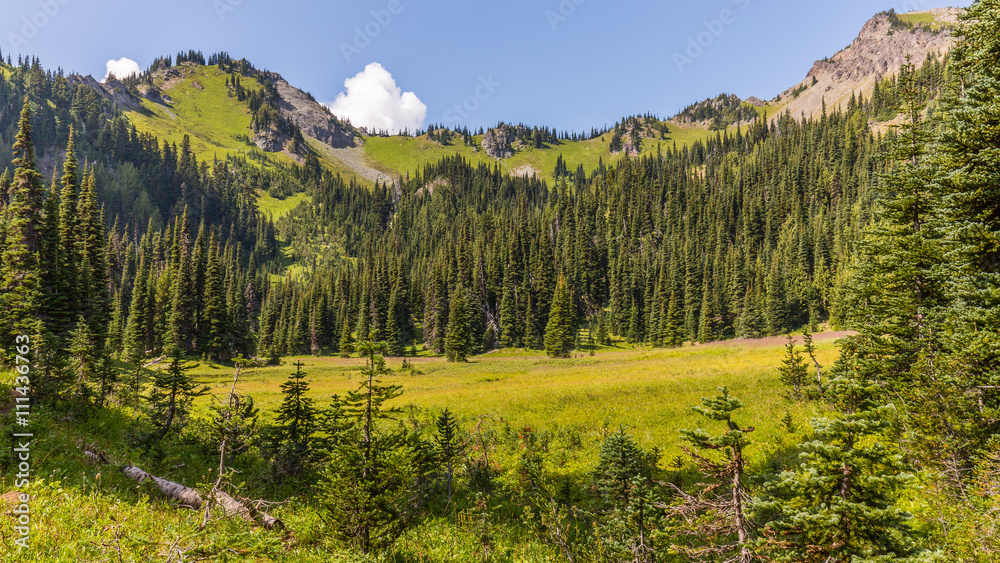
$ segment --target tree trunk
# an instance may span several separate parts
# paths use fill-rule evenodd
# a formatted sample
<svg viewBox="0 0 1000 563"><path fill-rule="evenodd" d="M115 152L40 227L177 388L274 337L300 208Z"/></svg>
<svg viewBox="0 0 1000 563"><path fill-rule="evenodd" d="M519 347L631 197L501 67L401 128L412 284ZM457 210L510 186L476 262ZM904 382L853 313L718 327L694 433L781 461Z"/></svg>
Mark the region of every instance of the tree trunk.
<svg viewBox="0 0 1000 563"><path fill-rule="evenodd" d="M204 499L196 490L175 482L152 475L134 465L130 464L121 469L122 473L139 482L147 480L152 480L163 494L179 502L183 506L198 510L204 505ZM249 522L255 522L254 513L259 517L263 526L267 529L284 529L284 524L278 519L258 510L249 508L219 489L213 489L211 501L222 508L227 517L237 516Z"/></svg>

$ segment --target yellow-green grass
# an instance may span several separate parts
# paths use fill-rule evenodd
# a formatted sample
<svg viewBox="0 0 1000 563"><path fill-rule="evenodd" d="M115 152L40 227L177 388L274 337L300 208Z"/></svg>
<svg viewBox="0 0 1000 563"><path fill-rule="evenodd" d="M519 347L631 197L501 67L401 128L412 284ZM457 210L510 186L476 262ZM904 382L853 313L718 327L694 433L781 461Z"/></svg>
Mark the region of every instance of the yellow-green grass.
<svg viewBox="0 0 1000 563"><path fill-rule="evenodd" d="M398 370L385 381L403 386L404 395L394 401L396 406L414 406L432 413L449 408L468 425L482 415L518 427L529 426L536 429L575 429L583 435L586 448L595 450L602 436L624 425L644 445L661 447L667 458L679 454L677 430L705 425L703 419L689 410L704 397L715 395L717 387L726 386L747 406L737 417L742 424L756 426L757 455L787 444L790 437L781 427L780 419L789 411L798 427L808 428L808 419L818 414L814 406L787 402L776 369L783 355L782 339L720 343L674 349L640 349L605 352L566 359L551 359L544 356L487 355L471 358L468 363L450 363L441 358L409 358L420 374L399 371L402 359L388 359L389 367ZM332 395L358 388L362 358L303 357L286 358L282 366L244 370L239 387L267 411L273 411L281 402L280 386L294 369L293 362L303 361L315 402L323 406ZM210 385L213 393L226 393L232 380L232 368L204 363L192 372L200 382ZM831 335L817 335L819 362L828 366L837 353Z"/></svg>
<svg viewBox="0 0 1000 563"><path fill-rule="evenodd" d="M282 199L275 198L262 190L257 190L257 206L264 216L269 216L276 220L291 211L301 203L310 201L311 198L304 192L297 193L286 197Z"/></svg>
<svg viewBox="0 0 1000 563"><path fill-rule="evenodd" d="M916 13L896 14L899 20L904 23L928 27L932 29L939 29L944 25L942 21L936 20L933 14L928 12L920 12Z"/></svg>
<svg viewBox="0 0 1000 563"><path fill-rule="evenodd" d="M611 132L594 139L576 141L566 140L551 144L541 150L530 147L519 149L512 157L498 161L480 149L475 151L458 137L454 138L451 145L444 146L423 136L417 137L371 137L365 139L365 153L383 172L404 175L408 172L412 175L424 166L458 154L474 165L484 163L493 166L499 164L503 172L522 174L532 169L542 178L552 181L557 160L561 155L571 171L581 164L588 173L596 168L601 160L607 165L612 164L623 155L610 153ZM715 133L705 128L668 122L669 132L665 140L643 139L641 154L655 153L658 145L664 150L676 143L681 148L699 140L703 141ZM475 136L476 145L481 146L482 136Z"/></svg>
<svg viewBox="0 0 1000 563"><path fill-rule="evenodd" d="M199 161L211 161L214 157L224 158L229 155L247 155L260 151L241 140L243 136L252 137L251 117L247 106L230 95L226 82L228 75L215 66L183 65L176 68L183 76L173 78L166 84L160 81L158 86L164 88L162 94L170 99L170 103L166 105L146 100L142 101L143 110L125 112L128 118L139 131L151 133L162 140L181 145L184 135L189 135L193 152ZM241 77L241 83L247 90L258 88L258 83L253 77ZM267 154L267 160L275 159L281 162L292 162L291 158L281 153Z"/></svg>
<svg viewBox="0 0 1000 563"><path fill-rule="evenodd" d="M458 137L453 138L451 146L444 146L439 143L428 140L426 136L416 137L397 136L387 137L368 137L364 139L365 154L381 171L394 175L399 174L405 176L407 172L412 174L422 169L424 165L438 162L443 158L460 154L473 164L486 163L492 164L497 162L480 150L475 152Z"/></svg>
<svg viewBox="0 0 1000 563"><path fill-rule="evenodd" d="M821 414L816 406L786 402L775 369L782 356L782 339L738 341L666 350L644 348L600 351L597 355L555 360L508 350L474 358L467 364L450 364L439 358L410 359L423 374L389 376L387 382L403 384L404 393L394 404L404 407L411 404L427 409L417 415L432 415L446 406L458 414L466 431L475 427L473 417L488 416L485 425L499 429L509 423L516 437L520 428L577 431L584 447L573 451L552 450L545 465L553 473L575 472L582 476L592 469L601 437L625 424L643 445L662 447L665 465L678 453L677 429L707 425L688 408L714 393L717 386L727 385L747 406L736 418L743 426L755 425L753 459L759 460L802 439L809 417ZM200 512L179 509L148 484L139 486L116 470L115 465L132 462L189 486L206 487L214 480L212 450L183 441L168 447L162 460L125 447L130 421L128 411L110 410L86 417L42 410L34 412L31 485L15 489L31 495L32 548L22 553L13 546L10 519L0 529L8 541L0 542L0 560L75 561L116 561L119 545L125 561L165 560L171 546L189 551L187 555L261 561L317 561L346 560L346 554L330 541L313 500L294 489L270 489L254 475L268 470L265 464L243 469L250 480L240 494L253 498L290 499L290 503L271 510L294 532L289 537L234 521L214 520L202 531ZM406 535L397 546L397 553L415 555L426 561L474 561L479 545L469 513L458 511L448 516L433 516ZM357 388L361 359L304 357L313 396L322 406L330 395ZM559 558L533 538L530 529L498 512L495 532L498 549L510 549L513 561L553 561ZM261 410L270 413L280 403L280 385L292 370L290 357L283 366L243 370L238 389L253 396ZM218 396L227 393L232 380L232 367L203 363L191 372ZM835 358L834 334L817 335L818 358L826 366ZM112 465L88 465L81 449L94 448L111 456ZM799 430L792 435L780 428L780 419L790 411ZM14 474L0 474L0 491L14 491ZM500 450L506 467L516 468L517 451ZM2 373L0 384L4 397L14 380L12 373ZM196 406L200 416L206 415L210 397L203 397ZM0 423L13 424L12 415L0 410ZM514 468L497 479L519 479ZM390 366L398 369L401 359L389 359ZM0 500L0 510L12 507ZM717 423L706 424L718 432Z"/></svg>

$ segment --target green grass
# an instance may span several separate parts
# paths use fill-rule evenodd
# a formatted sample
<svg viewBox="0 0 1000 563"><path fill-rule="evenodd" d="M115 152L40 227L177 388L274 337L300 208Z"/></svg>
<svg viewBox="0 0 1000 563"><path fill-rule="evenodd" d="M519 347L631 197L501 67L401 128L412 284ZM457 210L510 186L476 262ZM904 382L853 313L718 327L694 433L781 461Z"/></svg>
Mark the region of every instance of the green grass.
<svg viewBox="0 0 1000 563"><path fill-rule="evenodd" d="M607 165L611 165L623 155L612 154L609 149L611 133L594 139L578 141L567 140L551 144L541 150L530 147L519 150L510 158L498 161L479 149L475 151L464 143L461 138L454 138L450 146L444 146L423 136L414 138L398 136L386 137L371 137L365 139L365 153L382 172L405 175L408 171L411 175L424 166L458 154L464 157L474 165L484 163L493 166L499 163L503 172L521 174L532 169L537 172L538 176L552 182L557 159L561 155L572 172L581 164L588 173L597 168L601 160ZM658 143L664 151L676 142L679 148L710 137L714 132L699 127L668 123L670 133L665 140L645 139L642 144L642 154L656 153ZM481 146L482 136L476 136L477 146Z"/></svg>
<svg viewBox="0 0 1000 563"><path fill-rule="evenodd" d="M603 437L625 424L643 445L662 447L664 464L679 453L677 430L707 424L688 409L725 384L747 405L737 418L743 426L756 425L752 459L759 460L800 440L809 417L819 414L815 405L787 403L782 397L775 369L782 355L781 339L720 343L671 350L640 348L603 348L595 355L556 360L517 350L504 350L471 359L466 365L425 356L411 360L423 374L394 374L386 379L402 385L405 393L394 403L425 423L445 406L453 410L470 436L479 421L502 437L495 454L504 470L496 479L513 486L519 481L518 462L525 425L552 439L545 463L549 474L571 474L585 481ZM0 523L0 560L49 561L119 561L143 561L166 560L171 547L186 550L187 559L309 562L354 560L328 538L312 495L269 479L266 465L250 457L240 463L241 494L251 498L288 499L288 503L270 510L293 530L287 535L251 527L240 521L214 520L200 530L201 514L176 507L148 485L138 485L118 472L116 466L131 461L153 473L193 487L205 487L214 480L215 454L195 438L171 442L158 457L127 447L131 411L127 406L89 413L55 413L42 408L33 412L32 483L20 491L31 494L32 549L22 553L12 546L10 518ZM467 500L448 511L431 516L401 539L396 548L397 561L475 561L478 548L475 517ZM491 510L494 545L505 561L557 561L553 549L541 545L516 511L496 505ZM330 395L358 387L360 358L304 357L313 396L320 405L326 404ZM280 401L280 386L292 370L290 357L282 366L243 370L238 389L254 397L262 411L271 413ZM217 396L229 391L233 368L204 362L191 372ZM837 352L830 336L817 335L819 360L827 366ZM96 448L111 457L113 465L88 465L82 453L83 447ZM793 435L778 427L784 412L791 412L800 430ZM0 474L0 491L13 490L13 471ZM14 375L0 374L0 396L6 396ZM12 414L0 412L0 426L11 427ZM204 397L196 407L202 417L211 399ZM9 448L10 434L0 435L0 447ZM399 368L400 359L389 359L390 368ZM578 436L578 446L564 437Z"/></svg>
<svg viewBox="0 0 1000 563"><path fill-rule="evenodd" d="M595 355L557 361L531 352L508 350L472 358L468 363L455 364L436 357L409 358L421 375L397 372L389 380L403 386L404 395L395 401L398 406L414 406L434 413L447 407L468 423L478 416L489 416L515 426L576 428L585 435L588 448L596 448L601 437L610 429L627 426L645 446L659 446L671 455L679 454L677 430L701 424L700 418L688 410L724 384L747 405L742 420L757 427L756 440L777 448L786 437L778 422L788 410L800 427L807 426L808 419L816 414L812 409L790 404L784 399L776 370L784 353L778 338L772 342L720 343L676 349L605 349ZM282 366L244 370L241 388L266 410L273 410L281 401L280 388L298 359L304 363L316 403L327 404L331 396L357 388L361 358L310 357L286 358ZM218 393L225 392L231 383L231 368L203 363L191 373ZM818 338L819 357L822 364L831 365L836 353L832 339ZM400 368L401 358L388 359L391 368Z"/></svg>
<svg viewBox="0 0 1000 563"><path fill-rule="evenodd" d="M939 29L945 24L942 22L935 19L933 13L907 13L905 14L896 14L899 20L904 23L928 27L932 29Z"/></svg>
<svg viewBox="0 0 1000 563"><path fill-rule="evenodd" d="M252 136L251 117L245 105L230 96L225 82L228 75L214 66L185 65L177 68L184 76L172 79L162 93L172 101L166 106L143 99L143 112L131 111L125 114L140 131L149 132L166 141L180 145L185 134L190 135L193 150L199 160L210 161L216 156L221 158L231 154L246 154L255 149L236 137L243 135ZM257 80L245 76L242 81L245 88L254 89L258 87ZM158 86L164 87L162 80Z"/></svg>
<svg viewBox="0 0 1000 563"><path fill-rule="evenodd" d="M275 198L259 189L257 192L258 197L257 202L258 209L266 216L270 216L276 220L291 211L301 203L312 201L306 193L302 192L291 195L282 199Z"/></svg>

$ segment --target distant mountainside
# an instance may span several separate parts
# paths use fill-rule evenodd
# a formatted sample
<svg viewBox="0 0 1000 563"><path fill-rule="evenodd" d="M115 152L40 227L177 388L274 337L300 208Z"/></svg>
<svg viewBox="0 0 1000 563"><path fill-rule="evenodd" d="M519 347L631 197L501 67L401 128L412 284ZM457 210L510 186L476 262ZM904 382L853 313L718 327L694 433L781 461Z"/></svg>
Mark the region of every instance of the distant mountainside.
<svg viewBox="0 0 1000 563"><path fill-rule="evenodd" d="M507 174L536 175L556 180L563 160L591 168L625 154L635 156L654 151L663 144L687 145L738 125L745 126L760 115L776 116L788 112L795 118L816 116L825 103L828 109L846 105L853 94L869 97L878 82L897 73L908 55L918 67L929 55L937 59L952 48L956 40L951 31L962 10L953 7L901 14L883 12L870 19L849 47L815 63L804 79L767 102L754 97L744 99L725 94L693 104L667 121L649 115L623 118L610 129L569 137L546 128L503 124L478 134L445 132L433 126L415 136L373 136L338 119L307 93L291 85L279 73L255 70L247 61L187 59L174 65L161 58L136 86L114 79L99 84L92 76L71 75L68 81L87 85L126 115L138 129L177 144L187 134L199 159L241 154L251 158L302 163L310 153L328 168L368 182L391 182L443 157L458 154L475 163L499 166Z"/></svg>
<svg viewBox="0 0 1000 563"><path fill-rule="evenodd" d="M824 101L828 109L845 106L853 94L870 96L877 82L898 72L908 57L918 66L930 55L939 59L957 43L952 31L962 10L957 8L939 8L930 10L897 15L893 12L880 13L868 21L851 44L831 57L817 61L801 82L785 90L769 102L769 114L788 112L795 117L812 117L820 113Z"/></svg>

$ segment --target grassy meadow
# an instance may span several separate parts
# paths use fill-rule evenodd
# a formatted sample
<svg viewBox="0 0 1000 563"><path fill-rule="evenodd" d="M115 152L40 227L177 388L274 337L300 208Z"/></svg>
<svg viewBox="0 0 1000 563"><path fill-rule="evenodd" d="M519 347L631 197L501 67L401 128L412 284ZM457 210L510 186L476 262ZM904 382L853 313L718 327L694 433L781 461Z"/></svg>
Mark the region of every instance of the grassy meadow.
<svg viewBox="0 0 1000 563"><path fill-rule="evenodd" d="M546 472L586 482L603 438L623 424L645 447L659 446L665 470L679 454L677 430L706 424L688 409L724 384L747 405L738 422L756 427L750 452L758 471L767 472L765 453L780 456L806 433L809 418L819 414L816 403L792 404L785 399L775 370L783 355L782 338L661 349L610 347L566 360L549 359L533 351L505 350L472 358L465 364L451 364L437 357L409 358L416 371L400 371L401 358L389 358L388 365L396 371L386 381L403 385L404 394L395 400L405 424L428 424L446 406L456 413L471 442L479 425L496 437L495 455L505 472L496 477L501 486L516 485L518 461L529 426L545 446ZM163 448L147 452L129 446L132 410L130 397L118 397L109 410L54 413L42 407L33 413L30 486L15 490L13 471L0 475L0 491L31 494L31 551L17 552L10 541L0 541L0 559L67 562L188 560L237 561L369 561L351 555L327 537L314 496L301 487L271 482L267 464L252 454L239 458L235 481L244 497L288 501L270 510L285 522L291 532L279 533L252 527L238 520L213 520L202 529L202 513L178 508L147 483L139 486L115 469L131 462L160 476L200 489L212 484L218 456L197 432L187 432ZM439 511L406 534L382 561L479 561L483 526L489 526L497 561L561 561L555 549L540 542L518 512L501 504L491 505L488 521L469 500ZM299 360L304 363L314 400L323 407L331 395L358 387L361 358L304 357L285 359L281 366L244 369L237 389L252 396L267 421L281 400L280 387ZM202 362L191 373L217 397L227 393L233 378L233 367ZM828 367L836 357L835 332L816 335L819 361ZM90 465L82 452L84 447L105 453L112 465ZM12 537L13 518L0 518L0 537ZM206 395L196 405L197 417L204 418L213 399ZM0 375L0 392L7 397L14 375ZM791 433L779 422L790 411L798 429ZM0 512L10 513L14 505L10 496L0 497ZM11 412L0 409L0 425L13 425ZM9 447L9 434L3 433L3 447Z"/></svg>
<svg viewBox="0 0 1000 563"><path fill-rule="evenodd" d="M471 358L468 363L452 364L439 357L408 358L416 372L401 371L402 358L389 358L386 363L396 372L385 381L403 386L403 394L393 405L435 414L447 407L467 424L484 415L518 428L571 428L580 431L595 452L603 435L624 425L644 446L658 446L668 455L677 455L677 429L698 426L703 418L688 409L724 385L746 405L742 422L757 427L759 442L780 444L785 434L779 420L789 411L799 427L806 426L814 411L785 401L776 368L784 355L782 338L756 340L723 342L675 349L604 347L593 356L582 354L568 360L552 359L533 351L505 350ZM281 402L280 386L294 369L293 362L302 361L316 404L327 405L331 396L357 388L364 360L359 358L315 357L284 358L281 366L243 369L239 389L253 398L263 411L273 411ZM199 383L210 385L213 394L227 394L233 380L233 368L204 362L191 372ZM837 351L832 333L817 335L818 360L827 367L832 364ZM200 404L203 408L210 400L204 397Z"/></svg>

